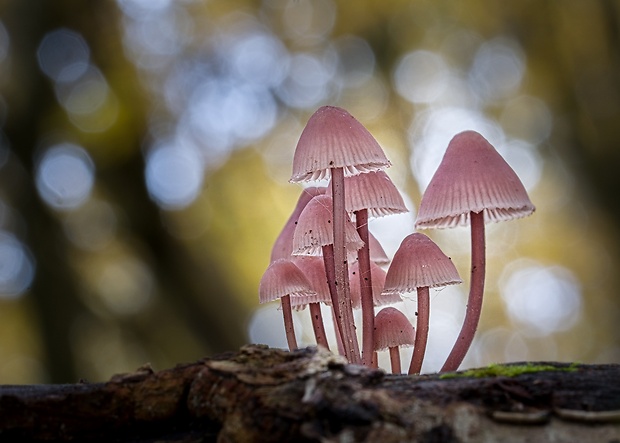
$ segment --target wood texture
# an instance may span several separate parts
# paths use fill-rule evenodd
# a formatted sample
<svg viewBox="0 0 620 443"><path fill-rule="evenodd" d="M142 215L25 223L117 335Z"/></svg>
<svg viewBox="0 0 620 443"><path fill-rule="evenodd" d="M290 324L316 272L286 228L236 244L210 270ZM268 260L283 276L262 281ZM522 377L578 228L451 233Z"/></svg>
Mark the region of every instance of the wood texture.
<svg viewBox="0 0 620 443"><path fill-rule="evenodd" d="M620 365L579 365L567 372L568 364L544 363L553 369L512 376L456 377L442 378L438 375L396 376L359 366L345 364L342 358L322 349L306 348L292 353L251 344L240 351L157 372L146 366L133 373L114 376L108 383L64 385L0 386L0 441L23 439L39 441L198 442L308 442L312 441L409 442L529 442L620 441Z"/></svg>

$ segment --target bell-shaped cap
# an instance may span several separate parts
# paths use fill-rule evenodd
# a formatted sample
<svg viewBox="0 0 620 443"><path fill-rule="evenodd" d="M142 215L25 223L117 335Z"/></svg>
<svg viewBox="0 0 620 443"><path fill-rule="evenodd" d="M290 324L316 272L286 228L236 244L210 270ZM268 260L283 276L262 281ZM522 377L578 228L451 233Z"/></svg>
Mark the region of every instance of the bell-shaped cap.
<svg viewBox="0 0 620 443"><path fill-rule="evenodd" d="M386 265L391 261L384 249L376 237L369 231L369 244L370 260L378 265Z"/></svg>
<svg viewBox="0 0 620 443"><path fill-rule="evenodd" d="M322 257L312 256L294 256L291 260L303 273L306 277L315 293L301 296L297 295L291 297L291 306L297 310L302 309L308 304L322 302L331 305L331 297L328 284L328 280L326 274L324 261Z"/></svg>
<svg viewBox="0 0 620 443"><path fill-rule="evenodd" d="M293 250L293 237L299 216L309 201L316 195L324 194L327 188L325 187L308 187L310 188L303 189L298 199L296 206L273 245L272 249L270 262L273 262L278 259L288 259L291 257Z"/></svg>
<svg viewBox="0 0 620 443"><path fill-rule="evenodd" d="M435 287L463 283L453 263L430 238L420 233L413 233L404 238L395 254L387 273L383 293L385 294L411 292L420 287Z"/></svg>
<svg viewBox="0 0 620 443"><path fill-rule="evenodd" d="M446 228L462 225L469 225L470 212L483 212L485 222L495 222L528 216L535 210L522 183L514 171L489 142L481 135L474 131L466 131L458 134L451 140L442 161L430 182L422 198L416 222L416 228Z"/></svg>
<svg viewBox="0 0 620 443"><path fill-rule="evenodd" d="M374 306L381 306L402 301L402 299L398 293L382 295L382 293L386 277L386 272L375 263L370 261L370 279L363 278L365 282L371 281L372 285L373 303ZM361 309L361 281L360 277L359 262L355 260L349 267L349 274L350 290L352 305L354 309Z"/></svg>
<svg viewBox="0 0 620 443"><path fill-rule="evenodd" d="M310 200L299 216L293 239L293 255L320 255L322 251L322 247L333 244L333 205L331 196L325 194L316 196ZM348 251L355 251L361 248L364 244L351 221L345 222L345 246Z"/></svg>
<svg viewBox="0 0 620 443"><path fill-rule="evenodd" d="M415 345L415 329L404 314L396 308L390 307L386 307L377 313L375 320L374 349L377 351L399 346L406 347Z"/></svg>
<svg viewBox="0 0 620 443"><path fill-rule="evenodd" d="M379 144L363 125L344 109L332 106L322 106L310 118L299 139L294 156L291 182L309 181L330 178L332 168L343 168L345 176L383 169L391 165Z"/></svg>
<svg viewBox="0 0 620 443"><path fill-rule="evenodd" d="M348 213L352 213L363 209L367 209L369 217L375 218L393 214L408 212L400 193L387 174L383 171L376 171L350 176L345 178L345 207ZM327 192L330 193L331 185L331 181Z"/></svg>
<svg viewBox="0 0 620 443"><path fill-rule="evenodd" d="M270 302L281 298L287 295L291 297L312 294L315 292L312 288L310 283L303 273L293 262L283 259L279 259L272 263L267 269L260 280L259 287L259 303L265 303Z"/></svg>

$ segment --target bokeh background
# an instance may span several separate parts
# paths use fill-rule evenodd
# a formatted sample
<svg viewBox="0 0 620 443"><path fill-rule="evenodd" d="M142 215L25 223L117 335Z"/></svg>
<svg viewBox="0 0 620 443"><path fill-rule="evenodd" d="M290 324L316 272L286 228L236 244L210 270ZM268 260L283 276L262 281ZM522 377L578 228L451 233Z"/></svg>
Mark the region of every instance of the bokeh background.
<svg viewBox="0 0 620 443"><path fill-rule="evenodd" d="M254 342L285 346L278 305L258 306L257 285L269 262L271 246L303 188L288 183L295 144L308 117L322 104L344 106L373 133L394 165L387 172L406 198L410 214L371 221L370 228L390 254L413 228L416 207L452 135L473 128L487 137L520 175L538 210L530 218L488 226L487 294L479 333L463 367L515 360L575 360L587 363L620 361L619 297L620 151L620 3L614 0L454 1L420 0L127 0L88 2L76 0L5 0L0 3L0 383L99 381L149 362L158 370ZM469 256L468 229L427 232L457 264L466 284L432 292L430 340L424 371L438 371L460 327L467 291ZM303 343L311 343L305 311L296 316ZM413 318L415 297L398 305Z"/></svg>

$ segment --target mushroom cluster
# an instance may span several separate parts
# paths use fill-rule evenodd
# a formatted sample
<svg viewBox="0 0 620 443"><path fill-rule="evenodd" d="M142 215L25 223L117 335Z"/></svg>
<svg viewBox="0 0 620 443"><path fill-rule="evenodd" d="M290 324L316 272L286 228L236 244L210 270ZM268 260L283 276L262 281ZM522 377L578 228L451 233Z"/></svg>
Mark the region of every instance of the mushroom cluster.
<svg viewBox="0 0 620 443"><path fill-rule="evenodd" d="M430 311L429 288L462 283L461 279L451 259L428 237L418 232L412 233L403 240L391 261L377 240L368 230L368 218L387 216L408 211L400 194L384 170L391 165L381 147L365 127L343 108L326 106L318 109L310 118L300 137L294 156L291 182L329 180L326 187L309 187L302 191L296 207L274 244L270 265L261 279L258 296L261 303L280 299L289 347L293 351L297 346L291 311L309 308L317 345L329 348L321 311L321 303L331 308L338 351L352 363L376 367L378 350L389 349L393 373L401 372L399 346L414 346L408 374L420 374L428 339ZM485 273L485 223L523 217L532 213L534 208L519 178L489 142L475 131L465 131L454 136L421 201L415 226L420 229L471 225L471 268L469 296L464 323L454 346L441 370L450 371L458 369L472 342L481 315ZM415 326L395 307L377 308L401 301L401 293L417 292L418 313ZM353 309L361 309L362 330L358 338Z"/></svg>

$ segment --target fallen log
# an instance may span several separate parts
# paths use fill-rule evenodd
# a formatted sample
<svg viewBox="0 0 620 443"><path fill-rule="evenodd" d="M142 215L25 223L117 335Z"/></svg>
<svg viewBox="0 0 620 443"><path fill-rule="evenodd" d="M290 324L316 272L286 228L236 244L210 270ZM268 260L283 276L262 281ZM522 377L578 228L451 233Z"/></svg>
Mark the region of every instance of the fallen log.
<svg viewBox="0 0 620 443"><path fill-rule="evenodd" d="M309 442L313 441L406 442L478 442L482 441L529 442L620 441L620 365L582 365L554 362L509 364L453 373L416 376L389 375L379 370L348 364L340 357L320 348L308 348L290 352L259 345L247 345L239 351L156 372L147 365L132 373L116 375L107 383L82 383L67 385L0 386L0 441L21 440L37 441L196 442Z"/></svg>

